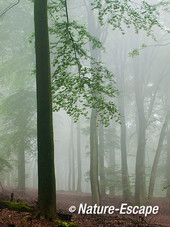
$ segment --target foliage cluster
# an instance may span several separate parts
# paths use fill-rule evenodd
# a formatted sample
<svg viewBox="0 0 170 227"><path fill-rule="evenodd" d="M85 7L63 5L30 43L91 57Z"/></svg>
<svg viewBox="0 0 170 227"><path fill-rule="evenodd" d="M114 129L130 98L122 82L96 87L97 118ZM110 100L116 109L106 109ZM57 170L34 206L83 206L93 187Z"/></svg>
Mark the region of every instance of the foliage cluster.
<svg viewBox="0 0 170 227"><path fill-rule="evenodd" d="M148 36L151 35L154 39L153 31L153 27L156 26L163 28L161 24L159 23L158 19L159 17L158 4L150 4L145 1L141 1L141 3L130 0L108 0L104 1L100 0L96 0L92 3L93 9L98 9L98 18L100 22L102 25L106 22L107 22L112 25L113 30L118 29L123 33L121 34L125 34L125 29L124 24L129 28L133 26L135 30L136 34L137 33L141 30L142 30L146 31Z"/></svg>
<svg viewBox="0 0 170 227"><path fill-rule="evenodd" d="M91 42L93 48L102 48L102 43L94 37L90 35L85 26L80 25L75 21L69 21L67 6L67 1L51 2L49 7L52 23L50 30L53 40L51 43L51 51L53 58L53 63L54 71L52 77L52 88L54 111L58 111L62 108L77 121L81 114L88 118L89 109L94 108L98 111L101 121L107 126L110 120L115 117L118 122L119 119L119 114L113 99L119 94L115 87L114 76L101 62L98 62L89 55L89 42Z"/></svg>

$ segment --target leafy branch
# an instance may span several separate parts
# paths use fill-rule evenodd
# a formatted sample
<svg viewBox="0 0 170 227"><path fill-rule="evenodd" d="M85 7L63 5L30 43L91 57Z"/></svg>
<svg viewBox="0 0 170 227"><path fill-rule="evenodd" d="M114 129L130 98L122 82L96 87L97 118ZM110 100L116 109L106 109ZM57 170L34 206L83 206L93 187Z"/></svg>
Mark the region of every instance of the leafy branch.
<svg viewBox="0 0 170 227"><path fill-rule="evenodd" d="M53 67L52 83L53 105L53 110L58 111L62 108L77 121L80 115L82 115L88 118L90 109L94 108L98 111L101 121L106 125L108 125L110 120L115 117L118 122L119 120L119 114L113 99L119 94L115 87L114 76L101 62L97 62L89 55L89 42L92 42L92 48L103 48L101 42L95 37L91 36L84 26L77 24L77 21L69 21L68 11L66 1L53 2L49 8L51 17L53 24L50 28L50 33L53 37L54 42L51 42L51 51L53 58ZM95 92L98 96L93 96Z"/></svg>
<svg viewBox="0 0 170 227"><path fill-rule="evenodd" d="M150 36L150 35L155 39L152 28L155 26L157 26L163 29L163 27L159 22L158 20L159 16L158 5L156 4L152 4L154 5L149 4L145 1L142 1L139 5L134 2L130 0L107 0L103 2L102 0L95 0L92 4L93 8L93 10L98 10L98 18L102 26L106 23L108 23L113 26L112 27L113 30L118 29L123 33L121 34L125 34L125 29L124 24L128 28L130 28L132 24L134 28L136 33L138 33L140 29L141 30L145 30L148 36ZM106 15L110 15L108 19L108 16L106 19Z"/></svg>

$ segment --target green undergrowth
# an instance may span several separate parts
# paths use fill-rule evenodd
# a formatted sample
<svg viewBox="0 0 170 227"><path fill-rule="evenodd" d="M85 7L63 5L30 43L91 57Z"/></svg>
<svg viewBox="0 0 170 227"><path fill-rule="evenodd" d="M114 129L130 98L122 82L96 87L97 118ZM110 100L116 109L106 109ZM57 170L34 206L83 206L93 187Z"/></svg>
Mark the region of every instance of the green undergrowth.
<svg viewBox="0 0 170 227"><path fill-rule="evenodd" d="M59 227L78 227L78 225L72 222L69 223L58 220L55 221L58 226Z"/></svg>
<svg viewBox="0 0 170 227"><path fill-rule="evenodd" d="M22 202L17 202L5 201L1 201L0 204L0 209L6 208L17 211L25 212L29 212L33 211L33 207L29 205Z"/></svg>
<svg viewBox="0 0 170 227"><path fill-rule="evenodd" d="M24 212L31 212L33 211L33 207L27 204L22 202L18 202L4 201L0 201L0 209L2 209L6 208L10 210ZM68 223L60 220L58 219L54 221L56 222L54 223L56 223L58 227L78 227L78 225L72 222ZM31 218L31 216L27 216L23 218L22 222L27 223L29 221L27 220ZM26 224L24 225L27 226Z"/></svg>

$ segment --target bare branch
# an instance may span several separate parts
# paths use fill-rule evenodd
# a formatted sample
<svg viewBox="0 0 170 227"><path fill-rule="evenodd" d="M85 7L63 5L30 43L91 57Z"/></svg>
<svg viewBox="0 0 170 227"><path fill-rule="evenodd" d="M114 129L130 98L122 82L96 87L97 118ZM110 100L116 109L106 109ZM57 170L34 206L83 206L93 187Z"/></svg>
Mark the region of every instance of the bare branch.
<svg viewBox="0 0 170 227"><path fill-rule="evenodd" d="M1 13L3 14L0 14L0 18L4 16L2 15L4 15L11 9L15 6L19 4L20 0L17 1L17 2L10 5Z"/></svg>

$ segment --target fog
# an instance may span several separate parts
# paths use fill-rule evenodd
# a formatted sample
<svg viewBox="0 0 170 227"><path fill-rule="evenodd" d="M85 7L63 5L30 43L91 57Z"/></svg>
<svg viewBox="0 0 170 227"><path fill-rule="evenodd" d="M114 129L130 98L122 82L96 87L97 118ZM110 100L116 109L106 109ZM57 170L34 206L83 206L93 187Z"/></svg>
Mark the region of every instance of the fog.
<svg viewBox="0 0 170 227"><path fill-rule="evenodd" d="M122 195L126 196L127 190L133 196L137 193L146 198L157 197L170 197L170 145L170 121L169 117L170 105L170 37L168 32L170 21L169 11L161 9L157 18L164 29L154 25L150 35L142 29L136 34L133 24L128 28L123 24L123 32L107 23L107 15L105 19L104 26L100 26L97 16L97 10L90 11L88 1L80 0L70 0L68 4L69 22L75 21L86 28L88 32L103 43L103 47L95 52L88 40L80 46L86 50L89 56L94 57L98 61L102 61L104 66L112 73L115 81L114 85L118 92L113 99L104 95L107 101L112 101L120 114L118 122L116 121L117 117L110 119L103 113L109 121L109 125L102 124L98 115L99 120L96 127L98 152L98 175L100 194L113 196ZM35 57L33 1L22 1L3 14L4 10L13 2L2 0L0 4L0 102L0 176L1 190L7 186L17 188L23 192L26 188L38 188L37 160L37 145L36 94ZM90 128L91 108L87 105L87 118L82 113L77 120L73 110L73 116L69 115L63 104L60 108L53 97L54 101L53 124L56 185L57 190L91 193L90 173ZM57 69L57 64L62 64L61 56L57 56L56 53L61 44L58 37L52 30L50 34L51 52L51 70L53 84L55 80L54 74ZM59 21L65 20L62 16L62 9L58 13L52 12L54 16L49 16L49 27L54 28L54 17L59 17ZM77 65L67 67L70 75L78 77ZM89 58L80 60L82 65L90 67L91 62ZM76 32L74 38L78 40L80 33ZM54 64L56 55L59 62ZM70 91L70 96L74 94ZM61 110L56 111L56 107ZM84 104L79 103L80 107Z"/></svg>

